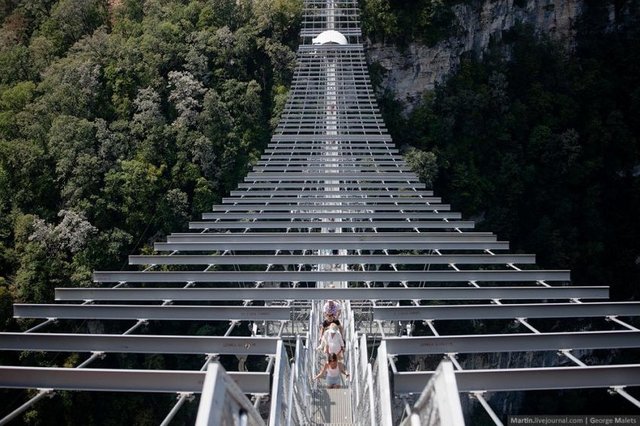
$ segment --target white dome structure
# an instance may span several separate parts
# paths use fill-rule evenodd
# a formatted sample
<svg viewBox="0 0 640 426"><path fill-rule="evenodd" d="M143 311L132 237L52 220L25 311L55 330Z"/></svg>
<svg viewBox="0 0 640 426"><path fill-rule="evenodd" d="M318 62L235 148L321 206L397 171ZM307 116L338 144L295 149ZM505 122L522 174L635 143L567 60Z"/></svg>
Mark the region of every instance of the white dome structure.
<svg viewBox="0 0 640 426"><path fill-rule="evenodd" d="M321 45L331 43L335 44L344 45L348 44L346 37L341 33L337 31L333 30L328 30L321 33L316 37L312 39L312 44L317 45Z"/></svg>

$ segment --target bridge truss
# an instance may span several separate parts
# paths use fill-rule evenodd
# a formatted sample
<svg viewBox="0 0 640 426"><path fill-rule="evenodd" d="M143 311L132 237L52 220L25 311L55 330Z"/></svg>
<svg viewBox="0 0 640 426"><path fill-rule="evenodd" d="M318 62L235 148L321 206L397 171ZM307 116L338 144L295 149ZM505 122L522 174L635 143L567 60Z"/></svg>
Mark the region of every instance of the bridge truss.
<svg viewBox="0 0 640 426"><path fill-rule="evenodd" d="M640 302L608 302L608 287L571 287L569 272L537 268L534 255L508 253L509 244L490 233L473 231L475 225L443 203L409 169L387 133L369 80L356 1L306 0L297 67L286 107L268 148L237 190L189 226L191 233L176 233L155 245L156 255L129 256L130 271L95 271L95 288L57 288L55 305L15 304L14 316L41 320L23 333L0 333L0 350L88 354L75 368L0 366L0 387L36 390L35 396L5 417L0 424L11 420L42 399L60 390L169 393L178 395L174 407L168 407L164 424L169 424L184 404L198 400L198 424L224 424L241 419L248 424L463 424L459 395L473 396L497 424L503 424L491 405L491 394L516 391L601 388L619 395L620 404L640 405L634 394L640 384L640 365L620 363L612 356L608 365L597 365L583 360L593 350L631 351L640 347L640 330L633 325L640 313ZM317 347L322 304L325 299L341 300L346 347L344 362L351 374L341 393L323 390L311 380L323 361ZM199 369L111 369L103 358L120 354L162 354L194 357ZM193 323L209 326L210 335L165 334L166 325ZM110 333L97 332L107 322Z"/></svg>

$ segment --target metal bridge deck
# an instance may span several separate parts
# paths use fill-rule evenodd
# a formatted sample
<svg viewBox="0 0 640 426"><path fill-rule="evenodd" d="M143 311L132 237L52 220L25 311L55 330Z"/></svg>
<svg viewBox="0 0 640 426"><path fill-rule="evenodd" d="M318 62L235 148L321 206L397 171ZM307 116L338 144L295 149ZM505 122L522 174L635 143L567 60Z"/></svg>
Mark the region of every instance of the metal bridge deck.
<svg viewBox="0 0 640 426"><path fill-rule="evenodd" d="M344 426L349 425L353 425L352 418L351 395L350 389L343 388L339 389L325 389L319 388L314 396L313 404L314 410L314 417L315 425L334 426L339 425Z"/></svg>

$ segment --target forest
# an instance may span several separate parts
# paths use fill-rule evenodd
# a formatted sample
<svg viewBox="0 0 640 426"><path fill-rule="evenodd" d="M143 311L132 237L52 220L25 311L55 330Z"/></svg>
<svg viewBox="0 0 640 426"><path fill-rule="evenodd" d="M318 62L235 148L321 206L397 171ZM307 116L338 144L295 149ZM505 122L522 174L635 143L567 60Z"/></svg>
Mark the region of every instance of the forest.
<svg viewBox="0 0 640 426"><path fill-rule="evenodd" d="M129 254L149 252L152 242L169 232L184 230L188 220L207 210L242 179L268 141L286 99L294 65L303 2L295 0L243 1L85 0L1 0L0 5L0 239L0 330L15 330L24 328L12 318L12 302L52 302L55 286L89 286L93 269L122 269ZM30 424L159 424L174 397L133 396L124 401L111 395L62 393L62 397L43 401L38 410L30 410L23 420ZM10 356L13 364L77 365L77 354L64 359L50 359L37 354L14 359L15 354L1 354L0 364ZM168 361L153 356L112 358L116 365L158 366ZM0 391L3 408L15 408L26 399ZM179 422L193 423L194 410L186 410ZM183 362L177 368L200 368ZM207 330L184 331L193 334Z"/></svg>
<svg viewBox="0 0 640 426"><path fill-rule="evenodd" d="M12 302L51 302L55 286L90 286L92 270L123 269L128 254L151 252L153 242L184 226L235 187L267 144L285 100L294 67L302 7L300 0L0 0L0 303L0 330L17 330L25 326L12 319ZM458 71L433 91L408 116L390 93L379 93L388 129L416 172L466 218L477 220L479 230L490 230L512 243L513 251L538 254L538 263L545 268L571 268L574 284L611 286L613 300L637 300L640 295L640 228L637 223L640 206L640 36L637 1L628 0L635 12L611 28L606 19L606 2L588 0L580 23L573 52L525 26L518 26L481 57L465 56ZM461 1L424 0L413 2L361 0L366 41L405 44L412 39L430 46L456 32L449 6ZM108 424L94 413L111 411L113 424L157 424L169 403L134 396L126 402L107 396L65 394L63 402L43 402L47 409L30 411L23 421L29 424ZM159 365L165 361L145 356L146 365ZM77 360L40 360L65 366Z"/></svg>
<svg viewBox="0 0 640 426"><path fill-rule="evenodd" d="M433 91L427 92L419 106L408 115L390 93L380 93L384 118L396 143L404 147L408 160L426 182L432 181L435 190L466 216L477 220L479 230L494 231L501 237L510 241L514 250L537 254L538 264L548 268L571 268L574 285L610 285L613 300L637 300L640 296L640 229L637 222L640 205L640 3L636 1L615 2L620 15L612 25L608 11L613 2L585 1L580 21L576 23L576 37L574 50L524 25L517 25L479 59L474 53L464 57L457 72ZM407 41L417 39L429 44L453 30L444 11L451 2L412 2L410 6L392 1L367 0L364 8L363 27L369 30L369 40L391 40L402 48ZM406 22L421 21L407 31ZM380 81L376 77L379 67L373 67L373 81Z"/></svg>
<svg viewBox="0 0 640 426"><path fill-rule="evenodd" d="M203 211L236 185L268 142L280 108L284 105L294 65L301 10L300 1L175 1L29 0L13 2L3 0L0 59L0 272L1 328L11 328L11 301L28 300L32 302L50 302L55 285L88 285L93 268L120 269L128 254L141 251L162 234L184 228L188 219Z"/></svg>

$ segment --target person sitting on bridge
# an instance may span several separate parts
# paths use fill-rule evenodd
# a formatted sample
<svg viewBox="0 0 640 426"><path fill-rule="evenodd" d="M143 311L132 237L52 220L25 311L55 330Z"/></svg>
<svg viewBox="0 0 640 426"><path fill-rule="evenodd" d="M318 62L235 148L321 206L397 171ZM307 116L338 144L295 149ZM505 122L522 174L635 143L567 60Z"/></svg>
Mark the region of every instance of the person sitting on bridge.
<svg viewBox="0 0 640 426"><path fill-rule="evenodd" d="M324 365L322 369L314 378L314 380L318 380L322 375L326 373L326 383L328 388L341 388L341 372L348 378L349 374L346 370L344 364L338 361L338 358L336 354L330 354L329 357L328 362Z"/></svg>
<svg viewBox="0 0 640 426"><path fill-rule="evenodd" d="M322 339L322 345L320 345L324 347L324 352L329 356L334 354L341 358L344 352L345 344L342 335L339 330L337 325L335 323L331 323L328 328L324 333Z"/></svg>

